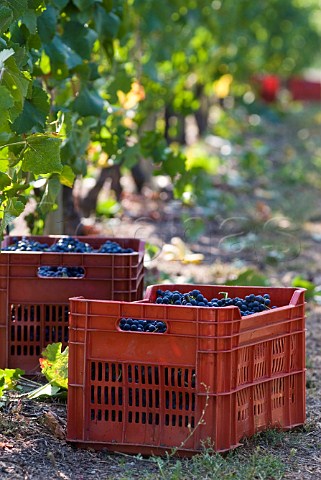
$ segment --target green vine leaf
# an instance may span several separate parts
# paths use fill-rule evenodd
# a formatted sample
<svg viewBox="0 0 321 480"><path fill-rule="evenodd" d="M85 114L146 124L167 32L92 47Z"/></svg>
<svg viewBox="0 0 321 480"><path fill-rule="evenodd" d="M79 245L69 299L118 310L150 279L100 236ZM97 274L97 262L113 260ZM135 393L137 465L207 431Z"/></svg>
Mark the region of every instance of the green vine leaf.
<svg viewBox="0 0 321 480"><path fill-rule="evenodd" d="M96 3L96 0L73 0L74 5L76 5L79 10L83 11L87 9Z"/></svg>
<svg viewBox="0 0 321 480"><path fill-rule="evenodd" d="M55 172L60 173L62 169L62 165L60 161L60 151L61 139L56 137L41 135L37 135L26 138L27 146L22 155L22 169L27 172L30 171L37 175L38 174L54 173Z"/></svg>
<svg viewBox="0 0 321 480"><path fill-rule="evenodd" d="M16 132L19 133L25 133L29 132L33 129L36 131L43 131L45 127L46 119L49 113L49 100L48 95L45 91L38 87L34 86L32 90L32 96L30 99L26 99L24 105L23 110L19 117L15 121L13 125Z"/></svg>
<svg viewBox="0 0 321 480"><path fill-rule="evenodd" d="M65 165L64 164L63 169L60 175L60 183L68 187L72 188L75 178L75 174L72 169L69 165Z"/></svg>
<svg viewBox="0 0 321 480"><path fill-rule="evenodd" d="M8 201L7 210L7 211L12 217L16 217L20 215L23 211L25 206L23 202L14 198Z"/></svg>
<svg viewBox="0 0 321 480"><path fill-rule="evenodd" d="M39 204L38 207L42 214L45 214L51 211L53 206L55 205L55 202L58 194L60 190L61 186L59 179L55 174L53 177L49 179L46 185L45 191Z"/></svg>
<svg viewBox="0 0 321 480"><path fill-rule="evenodd" d="M2 6L0 6L0 32L1 34L7 30L11 24L13 20L13 13L11 9L8 6L4 5Z"/></svg>
<svg viewBox="0 0 321 480"><path fill-rule="evenodd" d="M82 57L89 60L90 58L94 43L98 37L97 33L93 30L87 27L87 28L79 22L71 21L66 24L62 38L65 43L75 52Z"/></svg>
<svg viewBox="0 0 321 480"><path fill-rule="evenodd" d="M69 0L53 0L53 5L56 7L60 10L61 10L68 4Z"/></svg>
<svg viewBox="0 0 321 480"><path fill-rule="evenodd" d="M72 69L77 66L82 64L82 60L81 56L76 53L69 47L56 35L51 42L51 43L46 45L45 48L46 53L50 58L53 69L57 76L67 75L68 69ZM62 74L59 74L59 70L62 70Z"/></svg>
<svg viewBox="0 0 321 480"><path fill-rule="evenodd" d="M7 172L9 167L9 155L10 155L8 147L7 147L0 149L0 172Z"/></svg>
<svg viewBox="0 0 321 480"><path fill-rule="evenodd" d="M28 8L31 9L35 10L36 12L41 11L41 9L47 8L46 7L44 0L28 0Z"/></svg>
<svg viewBox="0 0 321 480"><path fill-rule="evenodd" d="M57 10L50 5L48 5L45 11L38 17L37 22L38 30L41 41L45 43L49 43L54 37L56 32L57 16Z"/></svg>
<svg viewBox="0 0 321 480"><path fill-rule="evenodd" d="M15 218L17 217L24 211L25 205L22 201L21 201L14 198L8 200L3 213L2 214L3 216L1 224L1 233L3 233L6 229L6 227L10 225Z"/></svg>
<svg viewBox="0 0 321 480"><path fill-rule="evenodd" d="M98 33L101 38L106 38L110 39L116 37L120 26L120 18L112 12L106 12L104 8L97 5L95 13L95 20L96 28Z"/></svg>
<svg viewBox="0 0 321 480"><path fill-rule="evenodd" d="M8 89L4 86L0 85L0 110L2 113L2 114L14 106L14 100Z"/></svg>
<svg viewBox="0 0 321 480"><path fill-rule="evenodd" d="M1 70L4 66L5 61L13 55L14 55L15 52L14 51L11 47L10 49L5 49L1 51L0 52L0 68Z"/></svg>
<svg viewBox="0 0 321 480"><path fill-rule="evenodd" d="M20 369L0 369L0 397L3 395L4 391L9 390L15 389L15 388L20 377L22 375L26 372Z"/></svg>
<svg viewBox="0 0 321 480"><path fill-rule="evenodd" d="M31 34L34 35L37 33L37 16L34 11L29 9L25 13L22 17L22 22L28 29Z"/></svg>
<svg viewBox="0 0 321 480"><path fill-rule="evenodd" d="M24 99L26 96L28 91L29 81L18 68L14 58L10 57L5 59L6 62L3 75L3 82L7 88L10 92L15 101L19 103L22 109Z"/></svg>
<svg viewBox="0 0 321 480"><path fill-rule="evenodd" d="M10 0L10 6L13 12L14 18L17 19L21 18L21 17L28 9L28 0Z"/></svg>
<svg viewBox="0 0 321 480"><path fill-rule="evenodd" d="M9 91L5 86L0 86L0 112L2 112L0 118L0 145L1 143L5 144L9 141L12 134L11 126L9 123L10 114L10 110L14 107L14 100Z"/></svg>
<svg viewBox="0 0 321 480"><path fill-rule="evenodd" d="M0 191L4 190L4 188L9 186L11 185L11 181L10 177L6 174L2 172L0 172Z"/></svg>
<svg viewBox="0 0 321 480"><path fill-rule="evenodd" d="M103 112L104 102L97 92L93 91L90 91L86 88L81 91L81 92L78 96L73 103L73 110L77 112L83 116L99 116Z"/></svg>

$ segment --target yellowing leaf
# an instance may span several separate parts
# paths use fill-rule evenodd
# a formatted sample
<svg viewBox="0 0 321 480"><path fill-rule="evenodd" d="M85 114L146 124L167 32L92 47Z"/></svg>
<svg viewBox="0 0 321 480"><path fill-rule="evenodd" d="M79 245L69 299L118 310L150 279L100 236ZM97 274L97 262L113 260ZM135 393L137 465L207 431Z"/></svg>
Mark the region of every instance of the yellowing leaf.
<svg viewBox="0 0 321 480"><path fill-rule="evenodd" d="M44 75L46 75L50 73L51 69L50 59L48 55L47 56L44 50L43 50L41 54L40 63L40 68L42 71Z"/></svg>
<svg viewBox="0 0 321 480"><path fill-rule="evenodd" d="M18 380L19 380L20 376L24 374L24 371L20 369L0 369L0 398L5 390L10 390L15 388Z"/></svg>
<svg viewBox="0 0 321 480"><path fill-rule="evenodd" d="M7 171L9 167L9 151L8 147L4 147L6 148L0 149L0 172L7 172Z"/></svg>
<svg viewBox="0 0 321 480"><path fill-rule="evenodd" d="M220 79L215 82L214 81L213 88L215 93L218 98L224 98L228 96L230 91L230 87L233 80L233 76L230 74L226 74L222 76L221 75Z"/></svg>
<svg viewBox="0 0 321 480"><path fill-rule="evenodd" d="M128 110L133 108L141 101L145 98L145 91L143 86L137 82L133 82L131 88L129 92L125 94L125 93L121 91L117 91L117 95L120 103L124 109Z"/></svg>
<svg viewBox="0 0 321 480"><path fill-rule="evenodd" d="M60 342L58 343L49 344L46 348L42 353L43 358L39 360L42 372L50 383L55 386L61 387L67 389L68 383L68 346L62 353L62 345Z"/></svg>
<svg viewBox="0 0 321 480"><path fill-rule="evenodd" d="M65 164L59 178L61 184L62 184L68 187L72 188L74 183L75 175L71 167Z"/></svg>

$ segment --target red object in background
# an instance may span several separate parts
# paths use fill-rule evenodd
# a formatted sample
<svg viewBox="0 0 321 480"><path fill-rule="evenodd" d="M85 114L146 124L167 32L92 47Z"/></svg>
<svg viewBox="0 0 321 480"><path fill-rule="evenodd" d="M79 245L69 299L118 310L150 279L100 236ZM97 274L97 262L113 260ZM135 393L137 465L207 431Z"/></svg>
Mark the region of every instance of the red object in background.
<svg viewBox="0 0 321 480"><path fill-rule="evenodd" d="M321 100L321 82L311 81L305 79L300 77L294 77L288 80L288 88L292 96L293 100L312 101L314 100L319 101Z"/></svg>
<svg viewBox="0 0 321 480"><path fill-rule="evenodd" d="M280 88L280 81L278 77L274 75L267 75L261 78L261 89L260 93L262 98L267 102L272 102L276 100L277 95Z"/></svg>
<svg viewBox="0 0 321 480"><path fill-rule="evenodd" d="M256 86L257 92L258 90L259 97L269 103L276 101L278 93L280 89L281 85L281 81L279 77L275 75L268 75L260 74L252 76L252 80Z"/></svg>

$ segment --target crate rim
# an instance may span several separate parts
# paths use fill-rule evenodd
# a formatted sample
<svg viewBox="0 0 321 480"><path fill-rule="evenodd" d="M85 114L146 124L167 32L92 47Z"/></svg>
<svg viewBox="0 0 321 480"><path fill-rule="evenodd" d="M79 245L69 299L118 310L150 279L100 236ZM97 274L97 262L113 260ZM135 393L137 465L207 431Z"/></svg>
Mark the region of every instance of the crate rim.
<svg viewBox="0 0 321 480"><path fill-rule="evenodd" d="M167 283L165 284L153 284L146 287L146 291L145 298L147 298L146 296L147 292L152 290L157 287L160 289L165 287L171 287L175 286L178 290L180 286L181 287L191 287L191 290L195 289L195 287L216 287L229 289L230 288L239 288L250 289L250 288L274 290L281 290L279 289L290 291L290 290L303 292L308 289L302 287L286 286L287 287L281 286L273 286L251 285L237 285L215 284L200 284L180 283L174 284L176 283Z"/></svg>
<svg viewBox="0 0 321 480"><path fill-rule="evenodd" d="M157 283L156 285L149 286L146 288L145 295L143 299L132 302L120 301L116 303L132 305L130 304L148 305L154 308L169 308L173 307L178 308L195 308L204 310L215 309L215 310L222 309L227 310L236 309L239 311L238 307L234 305L219 307L194 306L186 305L159 304L148 301L147 293L154 287L158 287ZM115 301L111 300L98 300L87 298L83 296L76 296L72 297L69 297L69 302L74 301L78 301L92 303L100 303L104 304L115 303ZM300 287L266 287L272 289L279 290L280 288L285 289L288 291L293 291L292 299L295 293L298 292L297 295L304 292L308 289ZM275 310L270 308L266 310L261 312L257 312L246 316L247 317L252 317L256 315L268 314L271 310ZM287 305L277 307L278 311L286 309L296 306L290 303ZM202 287L221 287L221 285L198 284L197 286ZM261 288L261 286L244 286L244 288ZM183 285L186 286L193 286L193 284L177 284L177 286ZM238 286L234 286L232 287L241 288ZM302 305L307 303L305 300ZM243 317L240 315L241 319ZM224 284L222 287L224 288Z"/></svg>
<svg viewBox="0 0 321 480"><path fill-rule="evenodd" d="M144 254L146 242L145 240L139 238L129 237L119 237L99 236L89 235L91 236L53 235L5 235L0 245L0 254L15 254L40 255L44 254L48 255L55 254L78 254L82 255L87 254L100 256L103 255L115 255L120 256L126 255L131 256ZM39 251L12 251L2 250L3 244L7 239L14 239L31 238L36 240L40 240L46 238L54 239L58 241L61 238L68 238L70 237L74 239L83 240L85 244L87 240L93 240L97 241L101 240L103 244L107 240L118 242L119 240L134 241L139 242L139 250L133 252L121 253L109 253L87 252L61 252ZM54 241L52 245L56 244Z"/></svg>

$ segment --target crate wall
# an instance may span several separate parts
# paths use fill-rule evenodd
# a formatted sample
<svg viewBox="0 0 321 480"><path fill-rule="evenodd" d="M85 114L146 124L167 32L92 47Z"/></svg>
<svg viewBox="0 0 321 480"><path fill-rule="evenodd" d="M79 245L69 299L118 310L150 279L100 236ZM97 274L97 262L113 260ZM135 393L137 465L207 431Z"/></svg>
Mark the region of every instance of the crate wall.
<svg viewBox="0 0 321 480"><path fill-rule="evenodd" d="M69 297L83 295L98 299L104 299L134 301L142 298L144 285L144 242L137 239L116 239L109 239L117 242L124 248L133 248L136 253L124 254L66 253L48 252L16 252L4 251L0 253L0 368L22 368L28 375L39 371L39 358L47 343L62 342L64 348L68 341L68 323ZM39 266L75 266L84 268L84 278L72 278L38 277ZM86 242L96 249L108 239L104 237L73 237ZM62 237L58 236L43 237L34 236L30 238L50 245ZM7 246L14 240L10 237L6 237L2 246Z"/></svg>
<svg viewBox="0 0 321 480"><path fill-rule="evenodd" d="M304 290L279 290L274 297L288 302L284 306L242 318L237 307L211 308L159 305L148 303L105 302L78 298L71 299L68 413L68 440L80 445L133 453L156 454L176 448L185 456L202 450L202 442L210 438L216 451L224 451L237 446L243 437L274 425L286 429L303 424L305 417L305 337ZM117 327L122 317L166 321L167 333L124 332ZM198 287L204 293L203 286Z"/></svg>

